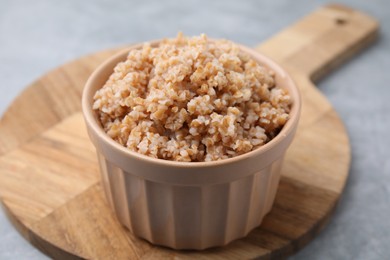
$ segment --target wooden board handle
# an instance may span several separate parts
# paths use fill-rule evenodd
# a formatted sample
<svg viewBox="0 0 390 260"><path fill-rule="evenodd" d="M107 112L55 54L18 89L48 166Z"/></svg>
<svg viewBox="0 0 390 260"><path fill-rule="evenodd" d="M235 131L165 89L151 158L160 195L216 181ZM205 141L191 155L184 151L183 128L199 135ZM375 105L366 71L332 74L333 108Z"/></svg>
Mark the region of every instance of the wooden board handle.
<svg viewBox="0 0 390 260"><path fill-rule="evenodd" d="M361 50L372 42L376 38L379 26L376 20L369 16L360 12L347 7L335 4L331 4L321 8L279 33L263 44L257 47L256 49L272 58L287 68L304 74L314 81L329 73L334 68Z"/></svg>

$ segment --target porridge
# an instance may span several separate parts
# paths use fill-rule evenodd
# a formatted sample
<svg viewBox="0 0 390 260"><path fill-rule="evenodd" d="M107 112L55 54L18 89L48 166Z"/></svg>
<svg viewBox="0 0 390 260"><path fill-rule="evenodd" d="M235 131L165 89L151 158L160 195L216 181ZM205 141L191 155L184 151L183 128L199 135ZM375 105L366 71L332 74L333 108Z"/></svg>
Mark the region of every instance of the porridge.
<svg viewBox="0 0 390 260"><path fill-rule="evenodd" d="M229 158L249 152L265 144L275 137L288 120L291 106L291 99L287 91L276 86L274 73L261 65L232 42L225 40L209 41L205 35L189 38L179 34L176 38L163 40L159 45L154 47L146 43L139 49L134 49L129 52L126 60L117 64L112 74L102 88L95 93L93 108L97 113L105 132L115 141L131 150L151 157L169 160L194 162L219 160Z"/></svg>

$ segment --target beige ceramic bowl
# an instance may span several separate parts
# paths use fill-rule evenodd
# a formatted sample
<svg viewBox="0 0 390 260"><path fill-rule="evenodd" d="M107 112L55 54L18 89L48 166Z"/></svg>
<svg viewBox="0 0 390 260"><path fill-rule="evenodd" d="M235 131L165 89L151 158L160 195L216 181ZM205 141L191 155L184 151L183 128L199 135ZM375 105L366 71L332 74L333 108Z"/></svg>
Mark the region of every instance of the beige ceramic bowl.
<svg viewBox="0 0 390 260"><path fill-rule="evenodd" d="M131 151L115 142L104 132L92 108L94 92L102 87L118 62L125 60L129 49L114 56L104 63L92 74L87 82L83 93L82 108L89 135L96 148L102 176L102 181L108 201L120 222L135 235L156 244L178 249L203 249L216 246L223 246L236 239L246 236L250 231L259 226L263 218L271 209L279 183L281 166L285 152L292 140L296 130L300 111L300 97L297 88L287 73L272 60L247 47L239 46L242 50L275 72L277 85L288 90L293 100L289 121L275 138L265 145L253 151L233 158L211 162L178 162L152 158ZM141 48L140 44L130 48ZM158 40L152 44L158 45Z"/></svg>

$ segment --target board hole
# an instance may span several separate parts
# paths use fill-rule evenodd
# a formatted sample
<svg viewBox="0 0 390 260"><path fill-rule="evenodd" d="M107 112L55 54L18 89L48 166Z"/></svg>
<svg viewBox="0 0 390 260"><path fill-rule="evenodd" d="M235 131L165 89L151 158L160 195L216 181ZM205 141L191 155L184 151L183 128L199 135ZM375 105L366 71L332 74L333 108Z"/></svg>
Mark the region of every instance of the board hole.
<svg viewBox="0 0 390 260"><path fill-rule="evenodd" d="M335 19L335 23L340 26L347 24L348 20L347 22L347 19L340 17L339 17Z"/></svg>

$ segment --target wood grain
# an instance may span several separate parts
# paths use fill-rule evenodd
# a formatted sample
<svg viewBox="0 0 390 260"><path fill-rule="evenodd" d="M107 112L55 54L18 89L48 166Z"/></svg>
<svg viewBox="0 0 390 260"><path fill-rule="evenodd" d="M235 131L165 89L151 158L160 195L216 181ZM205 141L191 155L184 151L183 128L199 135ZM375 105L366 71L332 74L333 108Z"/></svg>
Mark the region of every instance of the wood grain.
<svg viewBox="0 0 390 260"><path fill-rule="evenodd" d="M321 8L256 48L273 58L290 72L301 90L303 102L302 119L295 139L287 154L274 206L261 225L245 238L232 242L229 246L202 251L177 251L155 246L133 236L117 222L103 195L93 146L88 139L80 111L80 101L83 85L94 68L118 50L110 50L89 55L64 65L48 73L28 87L11 105L0 121L0 195L4 209L11 220L24 237L43 252L56 259L86 258L91 259L221 259L284 258L300 249L313 239L328 221L341 195L348 175L350 159L350 146L344 126L329 102L315 87L312 81L320 78L374 40L379 26L373 19L357 11L338 5L332 5Z"/></svg>

